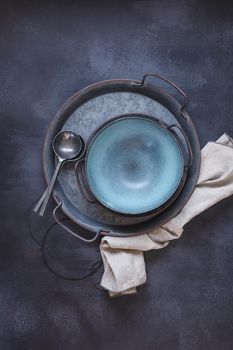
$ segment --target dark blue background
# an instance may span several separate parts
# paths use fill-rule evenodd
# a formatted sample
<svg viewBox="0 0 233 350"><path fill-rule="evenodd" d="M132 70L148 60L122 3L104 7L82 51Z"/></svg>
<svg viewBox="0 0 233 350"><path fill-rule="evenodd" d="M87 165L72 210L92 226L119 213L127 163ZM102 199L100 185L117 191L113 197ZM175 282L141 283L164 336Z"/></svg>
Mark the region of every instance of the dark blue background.
<svg viewBox="0 0 233 350"><path fill-rule="evenodd" d="M29 236L26 224L26 212L32 201L41 194L45 186L42 174L41 150L46 128L61 104L75 92L86 85L105 79L118 78L140 79L145 72L156 71L176 82L188 93L190 100L188 108L197 127L202 146L209 140L214 140L226 131L233 134L232 118L233 10L230 1L172 0L161 1L110 1L93 3L84 1L27 1L1 1L0 26L0 110L1 122L0 135L1 145L0 164L1 172L0 193L1 197L0 276L0 348L6 350L18 349L27 350L101 349L126 350L130 349L189 350L231 350L233 346L233 253L233 201L231 197L204 213L187 225L183 237L164 250L151 252L146 255L148 274L148 283L139 289L138 295L112 299L94 287L101 278L102 271L82 282L69 282L56 278L43 265L38 247ZM58 266L74 273L86 268L92 259L99 258L96 248L82 245L55 230L52 241L54 266ZM49 218L33 223L41 235L49 222ZM59 263L61 256L65 263Z"/></svg>

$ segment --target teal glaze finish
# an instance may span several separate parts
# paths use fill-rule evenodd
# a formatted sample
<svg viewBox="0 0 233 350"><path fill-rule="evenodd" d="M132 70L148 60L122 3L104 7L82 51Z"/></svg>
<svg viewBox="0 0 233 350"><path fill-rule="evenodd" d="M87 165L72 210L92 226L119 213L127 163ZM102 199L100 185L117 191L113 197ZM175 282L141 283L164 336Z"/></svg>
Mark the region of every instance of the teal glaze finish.
<svg viewBox="0 0 233 350"><path fill-rule="evenodd" d="M86 175L89 186L95 196L102 204L111 209L120 213L133 215L145 213L155 209L159 207L163 204L174 194L180 183L183 174L184 164L183 154L174 136L157 122L145 117L137 117L132 116L120 119L117 119L99 131L92 140L88 148L86 163Z"/></svg>

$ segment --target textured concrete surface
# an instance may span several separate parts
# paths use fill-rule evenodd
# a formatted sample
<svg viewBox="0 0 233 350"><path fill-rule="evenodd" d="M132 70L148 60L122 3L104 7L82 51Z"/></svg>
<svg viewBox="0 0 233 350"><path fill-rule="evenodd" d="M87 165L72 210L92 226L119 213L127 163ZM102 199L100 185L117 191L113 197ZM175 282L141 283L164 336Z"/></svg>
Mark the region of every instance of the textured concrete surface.
<svg viewBox="0 0 233 350"><path fill-rule="evenodd" d="M64 281L53 276L43 265L38 247L30 238L25 221L26 211L33 200L43 192L44 186L41 164L41 148L45 132L49 122L61 104L76 91L87 84L109 78L140 78L145 71L157 71L177 82L190 96L189 110L196 123L202 145L220 136L224 131L233 132L232 118L233 7L229 2L168 0L164 1L110 1L103 3L49 1L45 2L1 1L0 26L1 63L0 68L1 163L0 203L1 223L0 248L0 348L6 350L120 349L207 350L231 350L233 346L233 278L232 274L233 256L233 199L229 198L201 215L188 225L182 238L165 249L147 254L148 283L140 289L138 295L115 299L111 299L95 287L101 275L101 271L87 280L76 282ZM98 258L96 247L82 245L55 229L50 247L51 262L57 267L73 275L83 272L91 262ZM50 219L46 217L43 222L34 223L40 236Z"/></svg>

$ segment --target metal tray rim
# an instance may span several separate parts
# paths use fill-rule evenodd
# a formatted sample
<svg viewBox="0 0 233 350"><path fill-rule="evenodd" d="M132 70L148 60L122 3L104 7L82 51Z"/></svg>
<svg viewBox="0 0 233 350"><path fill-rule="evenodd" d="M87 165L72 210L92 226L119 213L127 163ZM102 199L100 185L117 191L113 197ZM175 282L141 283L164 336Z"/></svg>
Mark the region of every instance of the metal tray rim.
<svg viewBox="0 0 233 350"><path fill-rule="evenodd" d="M93 97L97 89L109 88L114 85L118 88L113 91L120 91L124 87L123 91L130 91L131 88L133 91L152 97L149 93L154 94L154 92L161 95L161 97L169 102L177 112L180 111L181 106L175 98L162 89L154 85L148 84L142 87L133 84L141 82L139 80L123 79L111 79L92 84L80 90L73 95L62 105L49 125L45 138L43 150L43 165L46 181L48 182L52 173L52 163L48 168L49 160L53 160L53 155L50 149L50 144L52 136L60 130L59 127L61 120L66 120L73 111L77 108L76 104L78 99L86 96L86 94L93 94ZM180 206L169 215L162 215L162 213L146 222L139 224L135 224L131 226L121 226L107 225L96 220L87 218L84 214L80 213L79 221L74 214L72 215L66 205L63 205L62 210L72 221L85 228L93 232L103 229L103 231L110 230L109 235L125 237L138 235L149 232L167 222L179 213L190 197L195 187L198 178L200 166L200 148L199 139L193 122L187 112L185 110L186 119L185 123L189 123L189 126L192 130L194 145L193 152L196 158L195 173L193 176L191 188ZM55 201L58 194L61 199L63 193L61 189L55 187L54 194ZM101 96L101 93L96 94ZM80 106L83 102L81 100ZM167 106L164 107L169 109Z"/></svg>

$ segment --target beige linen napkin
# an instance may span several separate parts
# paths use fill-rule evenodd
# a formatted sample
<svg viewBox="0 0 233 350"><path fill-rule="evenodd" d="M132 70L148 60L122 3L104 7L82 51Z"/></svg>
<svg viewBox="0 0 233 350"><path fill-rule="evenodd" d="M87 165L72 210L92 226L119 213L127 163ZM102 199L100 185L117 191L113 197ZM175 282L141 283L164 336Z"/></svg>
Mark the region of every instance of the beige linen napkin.
<svg viewBox="0 0 233 350"><path fill-rule="evenodd" d="M127 238L108 237L108 236L103 237L100 245L100 249L104 266L104 272L100 285L109 291L110 296L117 296L125 294L131 294L136 292L136 287L146 282L146 270L143 252L155 249L160 249L166 247L170 240L179 238L183 231L184 225L197 215L221 200L233 194L233 140L225 133L215 142L208 142L201 152L201 168L197 184L193 193L186 205L178 215L166 224L150 233L139 236Z"/></svg>

